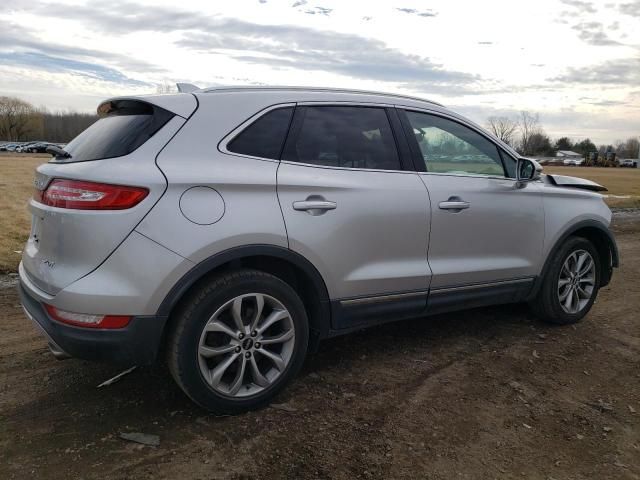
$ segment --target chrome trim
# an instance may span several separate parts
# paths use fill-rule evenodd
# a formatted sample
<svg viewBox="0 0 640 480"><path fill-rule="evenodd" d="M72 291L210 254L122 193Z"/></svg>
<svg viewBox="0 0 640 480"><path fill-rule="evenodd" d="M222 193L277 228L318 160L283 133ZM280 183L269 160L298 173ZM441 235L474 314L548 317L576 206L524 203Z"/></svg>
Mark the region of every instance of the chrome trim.
<svg viewBox="0 0 640 480"><path fill-rule="evenodd" d="M471 290L504 285L519 284L519 283L532 282L534 281L535 277L526 277L517 279L507 280L485 283L480 283L457 286L449 287L438 288L430 290L430 295L434 295L453 292Z"/></svg>
<svg viewBox="0 0 640 480"><path fill-rule="evenodd" d="M349 306L365 304L372 304L379 303L401 299L421 296L424 295L428 295L429 291L418 291L416 292L401 293L399 294L383 295L368 297L357 298L353 299L341 300L340 303L343 306Z"/></svg>

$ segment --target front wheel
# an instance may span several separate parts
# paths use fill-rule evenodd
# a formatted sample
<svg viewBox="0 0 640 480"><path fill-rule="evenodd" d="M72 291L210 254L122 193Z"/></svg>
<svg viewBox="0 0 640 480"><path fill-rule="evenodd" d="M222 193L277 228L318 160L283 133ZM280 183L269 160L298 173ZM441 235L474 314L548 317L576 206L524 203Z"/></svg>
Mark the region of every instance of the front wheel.
<svg viewBox="0 0 640 480"><path fill-rule="evenodd" d="M571 324L580 321L590 310L596 298L600 283L600 259L597 251L591 242L581 237L571 237L553 255L539 291L531 306L538 317L544 321L557 324Z"/></svg>
<svg viewBox="0 0 640 480"><path fill-rule="evenodd" d="M178 384L189 397L207 410L219 413L236 413L265 406L297 374L305 358L308 340L308 324L305 309L298 295L287 283L267 273L249 270L242 270L215 277L193 292L178 312L169 338L168 361L171 373Z"/></svg>

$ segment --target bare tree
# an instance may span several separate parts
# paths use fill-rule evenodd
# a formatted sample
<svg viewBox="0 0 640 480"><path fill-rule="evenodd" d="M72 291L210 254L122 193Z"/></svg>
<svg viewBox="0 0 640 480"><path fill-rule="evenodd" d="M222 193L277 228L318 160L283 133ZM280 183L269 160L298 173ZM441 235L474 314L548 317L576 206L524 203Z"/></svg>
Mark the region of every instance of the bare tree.
<svg viewBox="0 0 640 480"><path fill-rule="evenodd" d="M632 137L626 140L625 147L627 158L640 159L640 141L636 138Z"/></svg>
<svg viewBox="0 0 640 480"><path fill-rule="evenodd" d="M0 138L4 138L11 141L18 141L23 139L29 134L41 128L42 119L34 107L29 103L14 97L0 97Z"/></svg>
<svg viewBox="0 0 640 480"><path fill-rule="evenodd" d="M520 134L520 143L519 148L522 154L529 155L533 153L531 150L531 138L534 134L541 133L538 114L533 114L527 111L521 111L518 123Z"/></svg>
<svg viewBox="0 0 640 480"><path fill-rule="evenodd" d="M162 94L177 93L177 86L166 81L161 82L163 83L157 85L156 88L156 94Z"/></svg>
<svg viewBox="0 0 640 480"><path fill-rule="evenodd" d="M488 118L488 126L491 132L499 139L512 146L515 139L515 134L518 128L518 124L513 120L507 117L499 116L493 116Z"/></svg>

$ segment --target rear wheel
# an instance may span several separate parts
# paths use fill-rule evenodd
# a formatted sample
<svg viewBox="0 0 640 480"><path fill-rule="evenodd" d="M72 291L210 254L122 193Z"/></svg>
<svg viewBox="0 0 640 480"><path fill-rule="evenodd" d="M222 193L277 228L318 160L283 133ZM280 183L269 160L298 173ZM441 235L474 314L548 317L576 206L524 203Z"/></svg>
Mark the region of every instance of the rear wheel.
<svg viewBox="0 0 640 480"><path fill-rule="evenodd" d="M216 277L203 285L189 297L178 314L169 340L168 363L174 379L190 398L208 410L221 413L235 413L264 406L296 375L303 363L308 343L308 324L304 306L295 291L287 284L276 277L259 271L243 270Z"/></svg>
<svg viewBox="0 0 640 480"><path fill-rule="evenodd" d="M570 237L565 244L554 253L550 261L549 267L537 296L531 304L532 308L539 318L550 323L563 324L569 324L578 322L589 312L596 298L599 289L600 279L600 261L597 251L589 241L580 237Z"/></svg>

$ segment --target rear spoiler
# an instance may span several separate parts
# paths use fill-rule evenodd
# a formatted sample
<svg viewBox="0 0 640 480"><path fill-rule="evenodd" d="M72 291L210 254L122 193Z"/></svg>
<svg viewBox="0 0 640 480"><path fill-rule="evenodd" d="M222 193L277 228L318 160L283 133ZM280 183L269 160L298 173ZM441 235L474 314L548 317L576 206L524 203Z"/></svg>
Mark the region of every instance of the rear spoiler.
<svg viewBox="0 0 640 480"><path fill-rule="evenodd" d="M602 191L607 191L607 188L595 182L585 179L574 177L561 175L551 174L545 175L548 177L552 184L562 187L566 187L575 188L593 191L597 192Z"/></svg>
<svg viewBox="0 0 640 480"><path fill-rule="evenodd" d="M194 95L186 95L179 93L175 94L165 94L147 95L125 96L111 98L102 102L98 108L99 112L101 106L109 102L126 100L144 102L161 108L186 119L196 110L198 103Z"/></svg>

